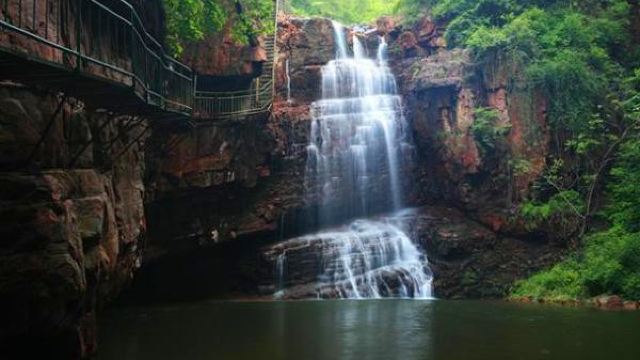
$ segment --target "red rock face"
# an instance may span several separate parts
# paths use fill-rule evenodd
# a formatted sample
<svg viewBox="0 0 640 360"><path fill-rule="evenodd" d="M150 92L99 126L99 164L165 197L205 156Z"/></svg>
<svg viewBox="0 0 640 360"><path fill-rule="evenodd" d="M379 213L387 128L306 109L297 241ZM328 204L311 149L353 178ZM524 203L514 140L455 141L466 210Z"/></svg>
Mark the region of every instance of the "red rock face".
<svg viewBox="0 0 640 360"><path fill-rule="evenodd" d="M150 208L151 236L161 239L162 247L185 246L198 246L198 238L205 244L211 243L210 233L218 233L217 242L277 232L284 217L298 216L309 205L304 202L304 173L310 123L309 104L320 97L320 68L335 56L332 23L326 19L301 19L281 17L278 42L279 57L276 69L276 98L271 116L243 119L235 122L219 123L198 127L196 131L181 134L157 132L153 140L161 144L176 143L158 159L154 156L150 159L151 167L158 175L151 184L149 198L154 200ZM287 81L291 82L291 99L287 99ZM194 238L189 245L185 238ZM288 61L290 72L285 70Z"/></svg>
<svg viewBox="0 0 640 360"><path fill-rule="evenodd" d="M279 57L276 69L276 86L278 99L287 100L287 80L290 80L293 103L308 104L320 97L321 77L321 67L335 57L335 47L331 20L321 18L303 19L288 17L283 17L279 25L280 35L278 41ZM289 73L285 72L287 62L289 66Z"/></svg>
<svg viewBox="0 0 640 360"><path fill-rule="evenodd" d="M223 76L251 76L257 71L257 64L266 61L266 53L264 49L261 45L252 46L247 44L240 44L232 38L231 31L234 23L228 22L220 33L213 34L208 36L203 40L186 46L182 55L181 61L194 69L197 73L202 75Z"/></svg>
<svg viewBox="0 0 640 360"><path fill-rule="evenodd" d="M208 35L202 40L186 45L181 57L181 61L191 67L197 74L220 77L254 77L260 71L260 64L267 60L267 54L263 45L264 39L250 39L248 44L233 38L232 32L236 21L236 2L226 0L221 2L230 16L221 31ZM229 90L223 87L217 91Z"/></svg>
<svg viewBox="0 0 640 360"><path fill-rule="evenodd" d="M432 19L428 17L422 17L417 23L414 27L414 31L419 42L426 45L429 44L432 39L438 36L437 27L436 23Z"/></svg>
<svg viewBox="0 0 640 360"><path fill-rule="evenodd" d="M38 1L35 5L35 13L30 5L30 9L22 11L19 1L8 1L6 11L2 11L3 17L16 26L23 28L27 28L40 36L45 37L50 41L54 41L64 46L71 47L71 41L68 34L63 34L60 30L58 13L49 12L46 8L47 3ZM14 51L27 54L58 63L63 63L62 53L42 44L20 35L10 32L0 32L0 43ZM52 9L60 10L60 3L57 1L51 1Z"/></svg>
<svg viewBox="0 0 640 360"><path fill-rule="evenodd" d="M391 37L390 48L411 46L416 57L396 53L391 62L397 71L413 129L420 162L417 177L421 183L417 191L427 198L418 201L446 201L467 209L479 220L496 230L509 231L522 235L528 232L523 223L513 221L513 213L530 192L532 184L542 176L549 153L549 131L546 119L546 99L536 91L508 90L509 74L518 69L509 68L509 63L495 59L479 68L473 64L468 54L460 50L435 50L429 47L440 38L441 31L426 17L411 30L406 30L394 41ZM490 108L498 114L492 128L505 129L495 140L495 144L482 144L474 131L478 108Z"/></svg>
<svg viewBox="0 0 640 360"><path fill-rule="evenodd" d="M405 31L405 32L401 34L398 40L398 42L401 48L405 51L413 49L417 47L418 43L418 41L416 37L413 32L407 31Z"/></svg>

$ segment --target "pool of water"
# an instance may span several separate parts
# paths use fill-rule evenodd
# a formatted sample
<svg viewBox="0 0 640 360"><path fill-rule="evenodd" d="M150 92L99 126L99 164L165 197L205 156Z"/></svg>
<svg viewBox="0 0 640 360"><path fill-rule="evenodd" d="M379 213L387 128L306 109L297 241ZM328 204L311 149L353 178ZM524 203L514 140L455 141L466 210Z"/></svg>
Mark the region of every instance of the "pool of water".
<svg viewBox="0 0 640 360"><path fill-rule="evenodd" d="M608 312L585 308L573 308L472 301L376 300L356 301L336 301L266 302L204 302L164 306L116 308L105 312L99 322L99 360L190 359L437 359L640 359L640 312Z"/></svg>

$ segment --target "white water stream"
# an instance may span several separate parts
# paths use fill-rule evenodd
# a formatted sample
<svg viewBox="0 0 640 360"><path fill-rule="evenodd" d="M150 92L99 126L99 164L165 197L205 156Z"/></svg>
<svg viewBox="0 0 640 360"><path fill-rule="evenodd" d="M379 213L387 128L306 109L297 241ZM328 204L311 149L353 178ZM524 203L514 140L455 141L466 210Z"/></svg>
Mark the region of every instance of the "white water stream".
<svg viewBox="0 0 640 360"><path fill-rule="evenodd" d="M381 36L375 59L368 58L366 49L356 35L352 38L353 48L350 56L344 27L334 22L336 57L322 68L322 98L311 105L312 113L311 133L307 159L306 178L307 197L319 202L318 221L319 226L328 226L359 217L368 217L381 209L396 211L402 207L402 188L400 180L401 154L407 144L401 97L397 93L396 81L386 62L387 45ZM278 247L276 266L276 283L281 297L288 283L288 275L297 273L295 267L308 266L308 246L314 249L317 262L316 292L319 297L362 298L399 297L424 298L431 297L432 276L425 256L399 228L388 222L358 219L346 228L307 236L290 240Z"/></svg>

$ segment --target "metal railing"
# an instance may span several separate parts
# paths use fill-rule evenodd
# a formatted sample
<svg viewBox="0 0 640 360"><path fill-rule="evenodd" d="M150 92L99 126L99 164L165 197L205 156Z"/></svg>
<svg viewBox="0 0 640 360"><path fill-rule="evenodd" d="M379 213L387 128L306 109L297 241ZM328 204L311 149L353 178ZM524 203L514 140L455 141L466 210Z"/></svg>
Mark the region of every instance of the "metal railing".
<svg viewBox="0 0 640 360"><path fill-rule="evenodd" d="M166 54L161 44L147 32L138 13L130 3L120 0L0 0L0 50L25 58L90 77L129 87L135 95L148 104L166 111L188 115L192 113L194 95L192 70Z"/></svg>
<svg viewBox="0 0 640 360"><path fill-rule="evenodd" d="M278 27L277 22L277 15L284 7L284 0L273 0L272 18L274 19L274 33L264 41L264 47L267 55L267 59L263 64L262 72L260 76L254 79L248 90L229 92L216 92L196 91L195 97L193 117L198 120L224 119L241 117L249 115L262 113L270 111L275 93L275 66L277 59L277 47L276 43Z"/></svg>
<svg viewBox="0 0 640 360"><path fill-rule="evenodd" d="M145 28L142 20L135 8L125 0L0 0L0 50L77 74L129 87L136 96L149 105L167 111L191 116L200 120L209 120L240 117L269 111L275 94L275 64L277 60L277 14L284 9L284 0L275 0L272 14L274 21L274 33L264 41L267 57L260 76L254 79L248 90L233 92L217 92L195 91L193 70L167 55L163 47Z"/></svg>

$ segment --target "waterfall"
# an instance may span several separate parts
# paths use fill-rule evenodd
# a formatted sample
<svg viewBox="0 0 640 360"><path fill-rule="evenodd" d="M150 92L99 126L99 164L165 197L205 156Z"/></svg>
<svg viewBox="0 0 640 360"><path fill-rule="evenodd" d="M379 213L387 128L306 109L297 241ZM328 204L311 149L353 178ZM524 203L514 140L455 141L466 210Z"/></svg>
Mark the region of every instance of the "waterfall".
<svg viewBox="0 0 640 360"><path fill-rule="evenodd" d="M335 21L331 21L334 29L334 38L336 42L336 59L345 59L348 57L347 53L347 49L346 40L344 35L345 31L344 27L339 23Z"/></svg>
<svg viewBox="0 0 640 360"><path fill-rule="evenodd" d="M324 227L342 223L354 218L370 217L382 211L398 211L402 205L402 187L399 179L402 165L400 153L407 145L401 97L398 93L395 79L386 61L387 43L380 36L376 59L369 58L365 47L357 35L353 37L353 56L349 55L344 27L334 21L336 58L322 67L322 98L311 104L311 127L305 175L305 191L310 204L318 204L318 225ZM385 220L356 220L346 227L285 241L268 248L264 255L274 264L277 298L375 298L388 297L431 298L432 275L426 257L404 232L389 218Z"/></svg>
<svg viewBox="0 0 640 360"><path fill-rule="evenodd" d="M286 59L285 65L286 75L287 96L287 102L290 103L292 102L291 93L291 85L290 66L290 60Z"/></svg>
<svg viewBox="0 0 640 360"><path fill-rule="evenodd" d="M272 259L276 270L276 298L347 298L354 299L396 297L405 298L431 298L432 275L426 257L398 226L394 225L390 218L386 220L357 220L345 228L308 235L279 243L268 250L266 256Z"/></svg>
<svg viewBox="0 0 640 360"><path fill-rule="evenodd" d="M322 205L319 211L319 225L328 225L344 219L370 215L381 210L399 210L402 203L402 191L399 178L400 168L399 153L405 141L402 101L397 92L396 81L385 61L386 42L381 37L377 61L367 58L365 48L356 35L353 40L353 57L348 57L344 29L336 23L335 31L338 58L329 62L322 70L322 99L311 104L312 118L310 142L307 149L308 153L306 175L308 198L318 200Z"/></svg>

